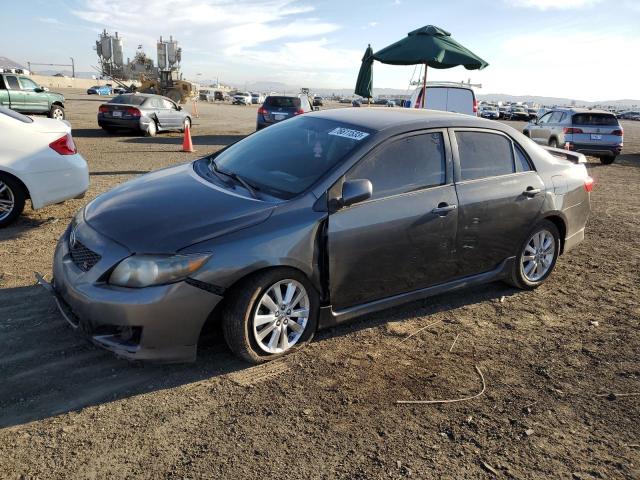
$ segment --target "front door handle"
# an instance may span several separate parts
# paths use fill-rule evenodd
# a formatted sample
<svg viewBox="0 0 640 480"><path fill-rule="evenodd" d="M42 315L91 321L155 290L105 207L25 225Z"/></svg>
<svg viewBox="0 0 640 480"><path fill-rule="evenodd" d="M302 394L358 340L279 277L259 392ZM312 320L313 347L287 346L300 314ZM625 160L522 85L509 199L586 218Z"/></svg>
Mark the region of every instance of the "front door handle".
<svg viewBox="0 0 640 480"><path fill-rule="evenodd" d="M527 188L523 193L523 195L527 197L532 198L541 193L543 191L539 188L527 187Z"/></svg>
<svg viewBox="0 0 640 480"><path fill-rule="evenodd" d="M444 202L443 202L439 204L437 208L432 209L431 213L443 216L447 215L450 212L457 209L457 205L450 205Z"/></svg>

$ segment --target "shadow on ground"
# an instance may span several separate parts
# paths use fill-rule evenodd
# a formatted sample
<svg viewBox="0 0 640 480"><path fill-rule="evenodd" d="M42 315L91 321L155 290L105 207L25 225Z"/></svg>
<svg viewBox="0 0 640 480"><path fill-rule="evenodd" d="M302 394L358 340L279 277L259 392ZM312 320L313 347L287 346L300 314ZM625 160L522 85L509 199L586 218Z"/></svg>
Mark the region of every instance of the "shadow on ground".
<svg viewBox="0 0 640 480"><path fill-rule="evenodd" d="M70 328L59 314L50 295L38 286L0 289L0 398L0 428L9 427L132 396L172 388L251 367L234 357L222 341L219 329L213 328L213 332L199 348L197 363L169 365L147 363L133 363L116 358L113 354L96 347ZM358 329L375 327L391 320L400 320L447 310L464 305L494 299L517 292L501 284L492 284L465 291L461 294L452 293L409 304L405 307L363 317L355 323L331 329L322 333L317 341L345 334Z"/></svg>
<svg viewBox="0 0 640 480"><path fill-rule="evenodd" d="M217 146L221 145L225 146L230 145L246 137L246 135L192 135L192 141L194 145L206 145ZM182 145L183 140L183 136L163 136L161 134L155 137L143 137L133 138L125 140L126 143L147 144L178 145Z"/></svg>

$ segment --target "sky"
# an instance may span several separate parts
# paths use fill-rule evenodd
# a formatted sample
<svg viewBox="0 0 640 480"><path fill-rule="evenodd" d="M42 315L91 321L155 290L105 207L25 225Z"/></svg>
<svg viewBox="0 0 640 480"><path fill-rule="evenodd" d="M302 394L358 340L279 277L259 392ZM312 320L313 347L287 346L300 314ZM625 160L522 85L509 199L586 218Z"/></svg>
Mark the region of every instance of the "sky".
<svg viewBox="0 0 640 480"><path fill-rule="evenodd" d="M468 71L461 67L444 70L428 69L428 80L472 81L483 86L478 92L565 97L590 101L640 98L640 0L262 0L32 0L28 2L12 2L10 8L3 8L0 36L0 54L20 63L69 63L69 57L74 57L77 71L91 71L98 61L92 47L103 28L123 35L125 57L133 57L139 43L155 60L155 43L160 36L177 38L183 50L182 70L186 78L194 80L219 78L221 82L238 86L258 81L274 81L313 88L348 88L355 84L362 56L369 42L376 51L404 37L410 31L430 23L447 30L457 40L490 64L483 71ZM373 87L407 89L411 79L417 80L418 74L414 67L389 66L375 62Z"/></svg>

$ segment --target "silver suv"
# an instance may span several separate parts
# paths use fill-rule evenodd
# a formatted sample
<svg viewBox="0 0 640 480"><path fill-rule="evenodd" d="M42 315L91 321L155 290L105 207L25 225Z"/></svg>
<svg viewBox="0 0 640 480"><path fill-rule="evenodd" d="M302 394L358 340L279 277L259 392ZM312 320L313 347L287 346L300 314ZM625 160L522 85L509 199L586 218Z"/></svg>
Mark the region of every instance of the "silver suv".
<svg viewBox="0 0 640 480"><path fill-rule="evenodd" d="M599 157L602 164L611 164L622 151L623 145L623 129L614 114L601 110L574 108L559 108L553 109L537 119L531 121L522 132L537 143L579 152L588 155Z"/></svg>

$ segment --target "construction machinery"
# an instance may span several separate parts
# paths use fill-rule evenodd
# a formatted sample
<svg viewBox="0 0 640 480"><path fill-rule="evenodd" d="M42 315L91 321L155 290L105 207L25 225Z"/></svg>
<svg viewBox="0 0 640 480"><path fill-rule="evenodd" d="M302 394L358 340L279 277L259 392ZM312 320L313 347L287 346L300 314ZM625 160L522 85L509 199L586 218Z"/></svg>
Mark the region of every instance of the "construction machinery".
<svg viewBox="0 0 640 480"><path fill-rule="evenodd" d="M182 50L171 35L168 41L161 37L157 43L157 66L142 50L142 45L139 46L133 61L127 58L127 64L123 63L123 39L116 33L113 37L105 30L100 35L95 48L99 58L101 75L106 77L121 85L126 81L133 80L139 80L140 86L132 84L127 88L131 91L159 94L167 97L178 103L184 103L189 99L198 95L197 85L183 79L180 70L180 65Z"/></svg>

